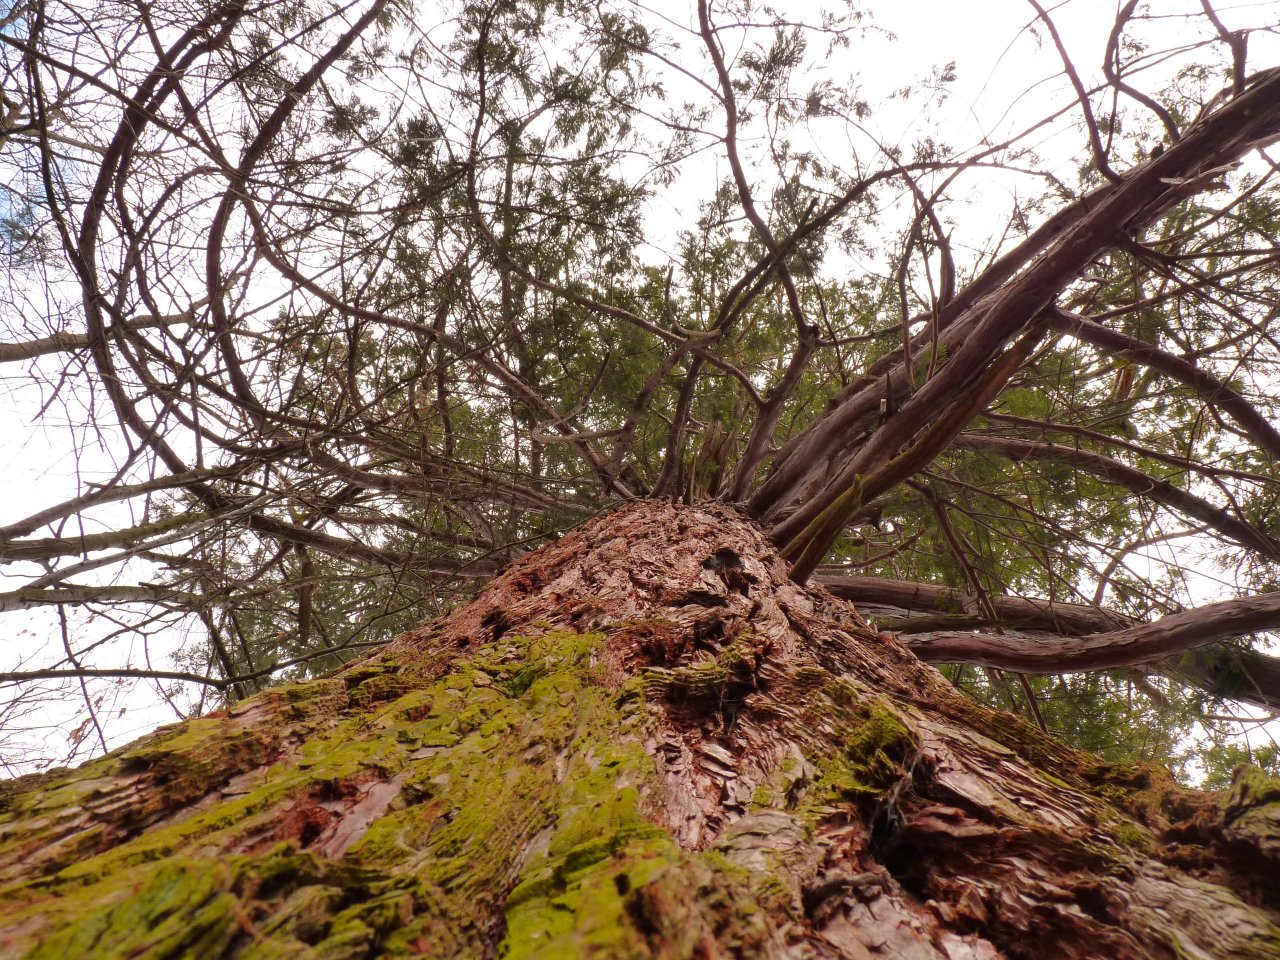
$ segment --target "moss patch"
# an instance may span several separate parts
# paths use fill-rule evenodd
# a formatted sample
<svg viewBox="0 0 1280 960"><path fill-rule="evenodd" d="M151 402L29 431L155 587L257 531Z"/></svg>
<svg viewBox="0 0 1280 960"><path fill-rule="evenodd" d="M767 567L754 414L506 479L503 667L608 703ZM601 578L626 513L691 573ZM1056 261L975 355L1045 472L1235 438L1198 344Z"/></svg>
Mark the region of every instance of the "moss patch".
<svg viewBox="0 0 1280 960"><path fill-rule="evenodd" d="M469 942L501 935L505 903L513 943L530 938L542 912L579 917L585 942L600 942L603 917L619 922L619 887L642 883L674 857L669 838L642 813L643 796L655 788L655 770L641 737L649 716L642 699L616 694L591 678L600 636L550 631L534 637L513 637L478 651L437 682L403 677L382 665L354 677L271 691L256 708L325 720L298 749L250 789L192 811L183 819L66 865L48 877L26 879L0 890L0 925L10 931L0 945L5 956L215 956L230 948L254 956L364 956L373 949L450 956ZM223 716L183 725L116 757L105 772L163 768L182 780L234 755L261 758L262 743L240 729L235 717ZM329 861L319 852L338 841L331 828L393 778L399 788L344 845L342 858ZM292 843L270 847L287 823L299 825ZM78 794L73 775L56 801L70 803ZM324 880L330 871L364 871L358 883L350 872ZM183 931L168 918L191 917Z"/></svg>

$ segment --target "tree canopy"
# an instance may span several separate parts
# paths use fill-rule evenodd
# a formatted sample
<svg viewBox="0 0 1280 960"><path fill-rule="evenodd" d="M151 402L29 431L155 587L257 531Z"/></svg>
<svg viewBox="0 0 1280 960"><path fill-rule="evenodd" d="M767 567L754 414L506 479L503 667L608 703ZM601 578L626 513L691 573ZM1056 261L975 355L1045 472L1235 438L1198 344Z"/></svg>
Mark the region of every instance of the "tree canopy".
<svg viewBox="0 0 1280 960"><path fill-rule="evenodd" d="M725 500L761 526L800 582L819 581L981 701L1015 710L1072 742L1116 757L1182 762L1193 730L1221 742L1199 761L1212 780L1250 749L1224 735L1235 703L1280 710L1280 661L1267 654L1266 632L1280 626L1278 169L1267 147L1280 139L1279 6L1220 12L1207 0L1172 11L1125 3L1091 45L1059 26L1098 14L1098 4L1010 7L1009 48L1033 50L1041 73L986 86L974 125L953 129L957 66L919 62L861 7L699 0L672 12L622 0L124 2L96 5L39 0L11 6L3 25L3 254L8 280L0 361L11 389L39 390L39 413L84 466L74 495L2 519L0 611L52 610L53 648L7 663L9 724L53 689L84 699L70 752L106 749L106 685L141 680L202 691L194 708L238 699L277 679L327 671L467 596L512 559L629 499Z"/></svg>

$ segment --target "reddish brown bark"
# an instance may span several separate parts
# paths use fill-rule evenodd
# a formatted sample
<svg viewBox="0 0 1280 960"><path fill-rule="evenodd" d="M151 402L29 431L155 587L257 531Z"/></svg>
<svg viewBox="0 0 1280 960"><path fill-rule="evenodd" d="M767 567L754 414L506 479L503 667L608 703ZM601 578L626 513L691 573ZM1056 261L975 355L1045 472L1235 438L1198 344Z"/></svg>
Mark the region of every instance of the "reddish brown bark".
<svg viewBox="0 0 1280 960"><path fill-rule="evenodd" d="M914 653L930 662L961 662L982 664L1029 672L1064 673L1150 663L1193 648L1280 627L1280 594L1268 593L1205 605L1124 629L1075 637L1043 636L1034 638L1015 634L978 634L960 631L934 631L912 635L910 643Z"/></svg>
<svg viewBox="0 0 1280 960"><path fill-rule="evenodd" d="M202 880L188 933L173 931L168 955L195 956L192 937L217 948L203 955L444 956L1077 958L1280 957L1274 823L1280 790L1244 772L1227 800L1177 787L1162 771L1109 765L1064 747L1018 720L977 707L896 641L869 628L848 602L795 584L756 526L731 509L642 502L596 520L510 567L469 603L332 679L262 696L196 728L161 734L77 772L16 783L4 795L0 858L0 951L15 957L68 949L68 927L102 949L136 900L177 882L165 869ZM480 809L486 829L458 831ZM583 658L566 674L562 650ZM361 917L357 947L348 919ZM365 757L347 769L335 757Z"/></svg>

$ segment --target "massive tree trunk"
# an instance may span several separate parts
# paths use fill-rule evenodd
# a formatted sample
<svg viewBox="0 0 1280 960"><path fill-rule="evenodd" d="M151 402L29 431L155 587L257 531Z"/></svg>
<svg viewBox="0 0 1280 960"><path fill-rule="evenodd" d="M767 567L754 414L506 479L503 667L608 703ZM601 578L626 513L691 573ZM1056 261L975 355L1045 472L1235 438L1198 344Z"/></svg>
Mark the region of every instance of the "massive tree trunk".
<svg viewBox="0 0 1280 960"><path fill-rule="evenodd" d="M167 729L83 767L6 784L0 838L0 955L7 957L870 957L1280 957L1280 786L1243 767L1225 798L1180 788L1162 770L1113 766L1062 746L1016 718L979 708L897 642L868 628L850 603L789 581L786 567L753 524L723 505L689 508L649 500L598 519L510 567L473 601L334 676L272 690L221 713Z"/></svg>

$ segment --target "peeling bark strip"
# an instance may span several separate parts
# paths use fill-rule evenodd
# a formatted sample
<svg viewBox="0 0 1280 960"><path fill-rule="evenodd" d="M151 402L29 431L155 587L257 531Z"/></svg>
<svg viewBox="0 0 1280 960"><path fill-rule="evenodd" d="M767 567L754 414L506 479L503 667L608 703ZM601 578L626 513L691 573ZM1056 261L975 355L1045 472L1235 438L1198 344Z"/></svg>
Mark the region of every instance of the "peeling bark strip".
<svg viewBox="0 0 1280 960"><path fill-rule="evenodd" d="M1165 772L1109 765L1061 746L1017 719L978 708L892 639L872 631L846 601L795 584L756 526L725 506L686 508L650 500L596 520L508 568L473 601L333 677L273 690L220 714L173 727L79 769L0 784L0 955L7 957L429 957L1128 958L1280 958L1279 785L1244 767L1225 800L1176 786Z"/></svg>

